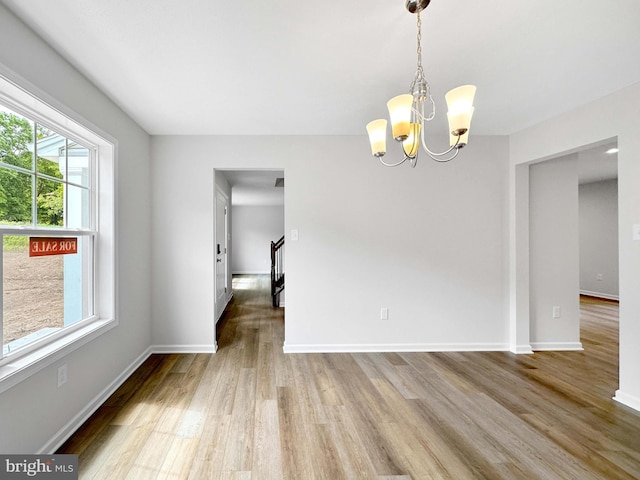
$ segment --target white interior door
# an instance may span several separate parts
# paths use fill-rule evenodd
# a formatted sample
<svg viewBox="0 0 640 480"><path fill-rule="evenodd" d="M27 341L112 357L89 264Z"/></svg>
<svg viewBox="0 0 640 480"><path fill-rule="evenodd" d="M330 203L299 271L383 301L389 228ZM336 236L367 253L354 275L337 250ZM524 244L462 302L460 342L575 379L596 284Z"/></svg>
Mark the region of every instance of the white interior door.
<svg viewBox="0 0 640 480"><path fill-rule="evenodd" d="M228 200L226 196L218 191L216 195L215 242L214 249L216 265L215 288L216 320L220 317L226 305L228 297L227 289L227 226Z"/></svg>

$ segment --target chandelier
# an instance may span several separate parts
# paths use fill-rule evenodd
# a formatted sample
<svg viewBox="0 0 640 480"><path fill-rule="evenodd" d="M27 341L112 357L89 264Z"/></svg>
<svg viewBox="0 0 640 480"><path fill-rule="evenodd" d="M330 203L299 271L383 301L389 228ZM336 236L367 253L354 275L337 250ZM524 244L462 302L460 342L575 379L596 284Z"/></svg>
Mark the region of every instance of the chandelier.
<svg viewBox="0 0 640 480"><path fill-rule="evenodd" d="M425 141L425 123L431 121L435 116L435 103L430 92L430 87L425 77L422 64L422 50L421 13L429 4L431 0L406 0L406 9L417 16L417 67L414 79L409 88L409 93L396 96L387 103L391 122L392 136L397 142L402 143L402 151L404 158L396 163L386 163L382 158L386 152L386 135L387 119L378 119L370 122L366 127L371 145L372 154L388 167L398 166L408 160L412 167L416 167L420 144L433 161L448 162L457 156L460 149L467 145L471 119L474 110L473 103L476 87L472 85L465 85L450 90L445 96L448 108L448 117L450 136L450 148L438 154L429 149Z"/></svg>

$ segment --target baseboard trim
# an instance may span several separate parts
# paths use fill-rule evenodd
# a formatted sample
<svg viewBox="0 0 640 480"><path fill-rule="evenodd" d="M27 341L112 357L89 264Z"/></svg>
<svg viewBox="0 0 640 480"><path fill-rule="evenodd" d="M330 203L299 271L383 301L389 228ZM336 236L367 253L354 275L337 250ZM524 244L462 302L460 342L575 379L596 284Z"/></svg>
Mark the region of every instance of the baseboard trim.
<svg viewBox="0 0 640 480"><path fill-rule="evenodd" d="M636 411L640 412L640 398L634 396L621 391L622 390L616 390L615 395L612 399Z"/></svg>
<svg viewBox="0 0 640 480"><path fill-rule="evenodd" d="M153 352L150 346L138 357L112 382L104 389L75 416L56 433L36 454L53 454L90 416L94 414L97 410L143 363Z"/></svg>
<svg viewBox="0 0 640 480"><path fill-rule="evenodd" d="M583 347L581 342L531 342L531 348L535 351L582 351Z"/></svg>
<svg viewBox="0 0 640 480"><path fill-rule="evenodd" d="M203 345L155 345L150 348L152 354L182 354L205 353L215 353L216 349L214 344L205 344Z"/></svg>
<svg viewBox="0 0 640 480"><path fill-rule="evenodd" d="M606 293L595 292L584 290L580 290L579 294L583 295L593 297L619 301L619 296L617 295L606 294Z"/></svg>
<svg viewBox="0 0 640 480"><path fill-rule="evenodd" d="M523 345L517 345L510 347L509 351L516 354L532 354L534 353L532 348L530 344L525 344Z"/></svg>
<svg viewBox="0 0 640 480"><path fill-rule="evenodd" d="M508 351L508 344L504 344L500 343L492 344L470 343L466 344L338 344L330 345L326 344L320 345L301 344L293 345L285 343L283 347L283 353L364 353L387 352L461 352L484 351Z"/></svg>
<svg viewBox="0 0 640 480"><path fill-rule="evenodd" d="M97 410L152 354L182 353L186 354L193 353L215 353L215 345L156 345L148 348L133 362L112 382L104 389L75 416L66 424L40 449L35 453L40 454L53 454L90 416L94 414Z"/></svg>

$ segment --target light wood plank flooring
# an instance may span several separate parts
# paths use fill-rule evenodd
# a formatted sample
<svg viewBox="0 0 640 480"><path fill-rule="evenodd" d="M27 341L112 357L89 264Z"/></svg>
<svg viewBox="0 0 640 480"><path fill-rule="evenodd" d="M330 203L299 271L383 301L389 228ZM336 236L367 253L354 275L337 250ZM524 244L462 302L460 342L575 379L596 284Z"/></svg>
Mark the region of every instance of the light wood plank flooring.
<svg viewBox="0 0 640 480"><path fill-rule="evenodd" d="M241 276L234 278L234 299L220 328L219 351L214 355L152 355L58 452L79 454L81 478L118 479L334 479L640 479L640 415L610 399L617 387L618 303L583 299L582 338L585 352L546 352L528 356L505 353L449 353L283 354L283 311L270 307L268 277Z"/></svg>

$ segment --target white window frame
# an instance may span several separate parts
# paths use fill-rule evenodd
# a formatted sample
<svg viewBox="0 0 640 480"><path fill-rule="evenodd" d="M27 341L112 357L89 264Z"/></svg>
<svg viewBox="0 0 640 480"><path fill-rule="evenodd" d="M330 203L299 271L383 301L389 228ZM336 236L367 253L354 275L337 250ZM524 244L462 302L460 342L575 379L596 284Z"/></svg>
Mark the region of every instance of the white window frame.
<svg viewBox="0 0 640 480"><path fill-rule="evenodd" d="M46 236L81 236L93 239L93 274L92 278L93 302L93 315L19 349L3 357L0 349L0 393L8 389L62 358L118 325L116 300L116 203L117 141L51 98L43 92L0 65L0 102L15 112L77 142L89 147L94 157L93 170L94 182L92 186L92 221L89 229L55 229L29 226L0 226L0 230L4 235L19 234ZM0 327L0 344L2 344L2 331ZM2 264L0 260L0 279L2 274ZM0 294L0 308L2 308L2 298Z"/></svg>

